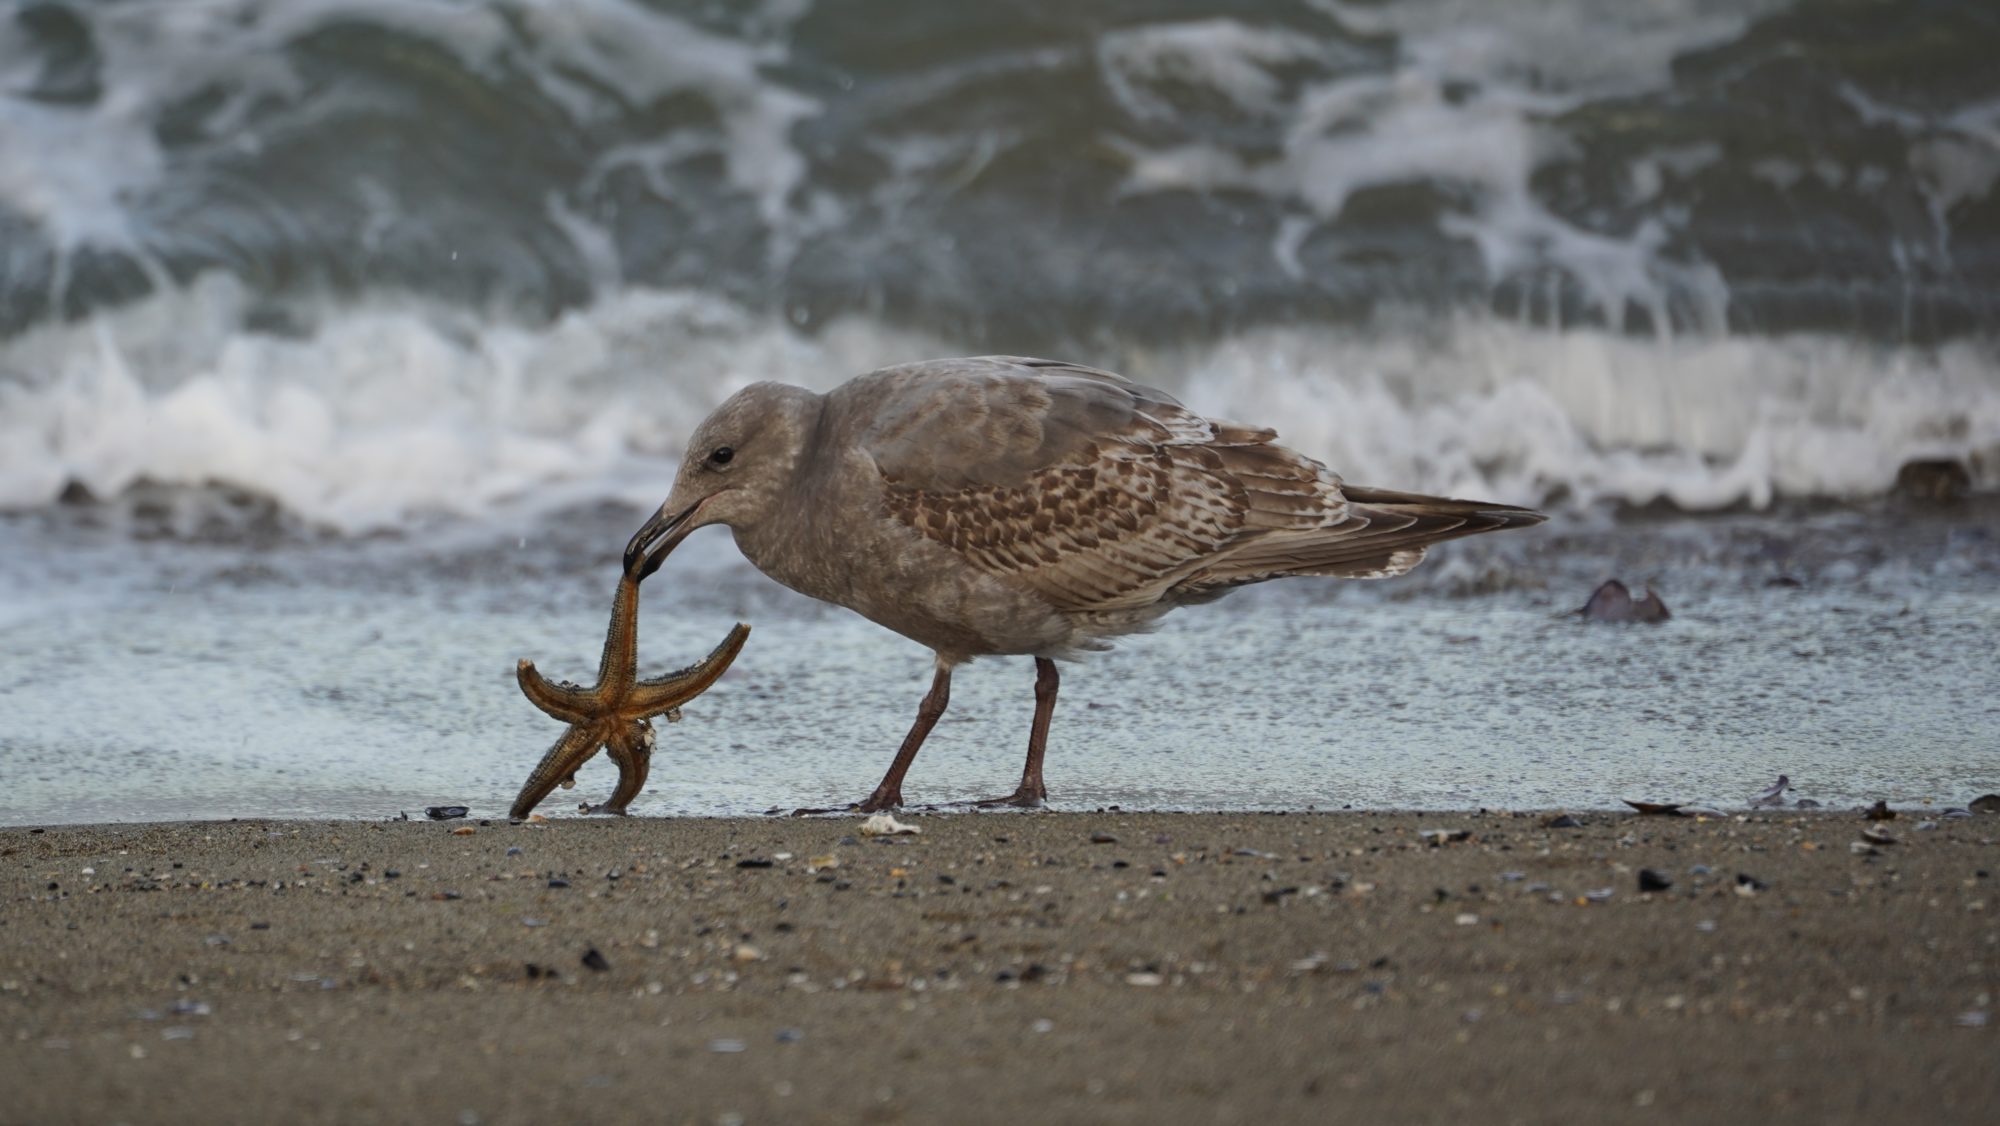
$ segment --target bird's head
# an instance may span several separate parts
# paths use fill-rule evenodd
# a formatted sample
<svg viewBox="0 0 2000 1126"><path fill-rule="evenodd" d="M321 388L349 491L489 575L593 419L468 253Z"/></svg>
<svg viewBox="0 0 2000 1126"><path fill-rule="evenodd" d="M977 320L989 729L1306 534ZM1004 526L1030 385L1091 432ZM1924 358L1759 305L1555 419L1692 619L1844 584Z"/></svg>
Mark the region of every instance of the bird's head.
<svg viewBox="0 0 2000 1126"><path fill-rule="evenodd" d="M624 557L625 572L640 580L657 570L676 546L694 529L713 524L749 529L773 513L789 486L820 414L824 397L802 388L773 382L751 384L728 399L696 428L668 498L628 542Z"/></svg>

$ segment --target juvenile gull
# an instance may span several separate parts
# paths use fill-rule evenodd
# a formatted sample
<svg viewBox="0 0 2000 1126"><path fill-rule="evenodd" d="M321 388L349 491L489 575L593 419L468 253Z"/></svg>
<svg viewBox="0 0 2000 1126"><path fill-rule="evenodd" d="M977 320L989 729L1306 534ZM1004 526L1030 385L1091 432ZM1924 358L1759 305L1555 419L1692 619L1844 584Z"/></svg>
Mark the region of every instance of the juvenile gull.
<svg viewBox="0 0 2000 1126"><path fill-rule="evenodd" d="M626 570L649 574L693 529L729 525L743 554L766 575L801 593L846 607L935 651L934 680L888 772L858 810L898 808L904 774L947 705L952 668L983 655L1032 655L1037 663L1036 705L1023 776L1014 794L982 804L1036 807L1045 801L1042 760L1058 687L1056 660L1107 647L1107 639L1146 627L1177 606L1210 601L1238 586L1292 574L1376 579L1408 572L1437 541L1542 521L1532 510L1348 485L1323 464L1275 443L1274 431L1203 418L1160 391L1104 371L1037 358L981 357L915 362L862 375L825 394L779 383L755 383L734 395L697 427L668 499L627 545Z"/></svg>

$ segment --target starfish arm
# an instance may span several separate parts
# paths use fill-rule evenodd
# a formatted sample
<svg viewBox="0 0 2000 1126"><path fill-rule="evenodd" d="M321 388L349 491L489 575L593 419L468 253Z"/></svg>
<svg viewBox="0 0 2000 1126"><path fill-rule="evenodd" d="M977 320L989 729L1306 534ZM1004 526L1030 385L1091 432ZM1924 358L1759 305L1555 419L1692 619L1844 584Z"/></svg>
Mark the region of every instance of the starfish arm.
<svg viewBox="0 0 2000 1126"><path fill-rule="evenodd" d="M641 681L632 689L629 699L634 707L623 710L648 717L662 714L695 698L708 689L730 666L742 648L750 632L749 625L738 623L727 636L708 656L688 667L658 678Z"/></svg>
<svg viewBox="0 0 2000 1126"><path fill-rule="evenodd" d="M625 815L630 802L637 796L647 780L653 746L653 734L650 724L639 721L627 725L620 735L607 742L606 748L619 770L619 781L610 800L590 811Z"/></svg>
<svg viewBox="0 0 2000 1126"><path fill-rule="evenodd" d="M512 820L524 820L535 806L560 784L573 777L579 767L595 754L603 742L601 726L578 724L567 729L545 754L525 784L511 807L509 815Z"/></svg>
<svg viewBox="0 0 2000 1126"><path fill-rule="evenodd" d="M623 698L637 680L637 633L638 581L627 574L620 577L614 596L613 606L600 665L598 689L607 699Z"/></svg>
<svg viewBox="0 0 2000 1126"><path fill-rule="evenodd" d="M522 691L535 706L555 719L572 724L585 723L600 710L597 692L550 682L537 671L532 662L524 659L517 663L517 681Z"/></svg>

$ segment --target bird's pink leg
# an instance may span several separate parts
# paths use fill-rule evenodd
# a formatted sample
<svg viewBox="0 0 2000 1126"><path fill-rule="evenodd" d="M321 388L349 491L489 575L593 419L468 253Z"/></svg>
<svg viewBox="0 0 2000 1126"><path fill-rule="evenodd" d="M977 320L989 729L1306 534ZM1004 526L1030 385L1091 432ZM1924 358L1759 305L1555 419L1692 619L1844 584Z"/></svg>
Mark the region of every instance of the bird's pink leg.
<svg viewBox="0 0 2000 1126"><path fill-rule="evenodd" d="M794 816L849 811L870 813L899 808L902 804L901 783L922 744L948 705L950 692L950 667L940 663L929 691L920 703L917 716L888 771L875 789L866 799L843 809L822 809L803 808L792 811Z"/></svg>
<svg viewBox="0 0 2000 1126"><path fill-rule="evenodd" d="M1046 658L1037 658L1036 705L1027 757L1021 782L1015 793L1006 797L972 803L982 807L1009 806L1032 809L1044 807L1047 794L1042 772L1047 738L1058 693L1059 675L1055 662Z"/></svg>
<svg viewBox="0 0 2000 1126"><path fill-rule="evenodd" d="M920 704L916 718L888 771L873 792L855 808L861 812L877 812L902 806L901 783L919 749L948 705L950 692L950 667L940 663L934 677L932 685Z"/></svg>

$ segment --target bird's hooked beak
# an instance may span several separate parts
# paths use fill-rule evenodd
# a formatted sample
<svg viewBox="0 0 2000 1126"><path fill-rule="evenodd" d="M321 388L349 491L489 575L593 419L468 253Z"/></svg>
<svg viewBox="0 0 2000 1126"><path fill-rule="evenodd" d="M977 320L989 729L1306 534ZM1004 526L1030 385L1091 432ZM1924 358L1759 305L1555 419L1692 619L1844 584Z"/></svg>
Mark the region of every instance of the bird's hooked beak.
<svg viewBox="0 0 2000 1126"><path fill-rule="evenodd" d="M659 569L667 557L694 528L692 520L708 498L704 499L671 516L663 506L650 518L629 541L624 553L624 570L636 582L644 579Z"/></svg>

